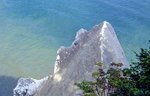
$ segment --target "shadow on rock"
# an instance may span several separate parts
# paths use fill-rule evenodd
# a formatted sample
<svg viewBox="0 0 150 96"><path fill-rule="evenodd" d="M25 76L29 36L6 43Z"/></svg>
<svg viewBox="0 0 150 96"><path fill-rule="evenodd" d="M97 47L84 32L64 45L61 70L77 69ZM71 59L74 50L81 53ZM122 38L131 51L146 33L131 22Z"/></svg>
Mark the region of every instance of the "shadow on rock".
<svg viewBox="0 0 150 96"><path fill-rule="evenodd" d="M9 77L5 76L0 76L0 96L13 96L13 90L16 86L17 84L18 78Z"/></svg>

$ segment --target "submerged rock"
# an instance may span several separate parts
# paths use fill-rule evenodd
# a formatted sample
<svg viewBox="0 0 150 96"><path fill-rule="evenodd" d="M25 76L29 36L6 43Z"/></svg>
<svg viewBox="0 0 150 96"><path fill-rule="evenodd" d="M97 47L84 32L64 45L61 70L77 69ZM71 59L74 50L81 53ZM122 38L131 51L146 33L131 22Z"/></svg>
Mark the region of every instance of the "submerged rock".
<svg viewBox="0 0 150 96"><path fill-rule="evenodd" d="M127 61L121 46L119 42L112 26L108 22L104 21L103 23L98 25L94 26L92 30L88 32L88 31L84 29L80 29L77 33L75 40L70 47L66 48L65 47L61 47L57 52L57 58L55 64L55 70L53 75L51 78L47 79L46 83L42 84L42 88L40 88L41 90L37 89L39 90L32 92L35 94L30 94L30 95L41 96L82 96L82 92L78 87L73 84L85 80L94 80L91 75L97 68L95 65L96 62L103 62L106 67L108 68L110 67L110 63L114 62L117 63L122 63L125 65L122 67L129 67L129 65ZM28 95L23 95L24 96L30 96ZM22 96L22 95L18 95L18 96ZM30 82L29 85L30 86Z"/></svg>

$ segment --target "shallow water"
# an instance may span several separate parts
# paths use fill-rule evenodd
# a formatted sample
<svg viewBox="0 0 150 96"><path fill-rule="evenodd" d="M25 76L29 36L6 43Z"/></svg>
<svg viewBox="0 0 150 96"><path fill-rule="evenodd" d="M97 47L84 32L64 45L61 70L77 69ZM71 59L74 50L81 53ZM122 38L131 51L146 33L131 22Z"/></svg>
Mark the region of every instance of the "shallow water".
<svg viewBox="0 0 150 96"><path fill-rule="evenodd" d="M61 46L70 46L75 37L76 31L82 28L89 30L95 25L100 23L105 20L112 24L128 59L130 61L135 58L132 50L136 51L142 47L146 47L150 38L150 4L150 0L0 0L0 76L24 77L28 77L41 78L45 76L53 73L53 69L56 56L57 49Z"/></svg>

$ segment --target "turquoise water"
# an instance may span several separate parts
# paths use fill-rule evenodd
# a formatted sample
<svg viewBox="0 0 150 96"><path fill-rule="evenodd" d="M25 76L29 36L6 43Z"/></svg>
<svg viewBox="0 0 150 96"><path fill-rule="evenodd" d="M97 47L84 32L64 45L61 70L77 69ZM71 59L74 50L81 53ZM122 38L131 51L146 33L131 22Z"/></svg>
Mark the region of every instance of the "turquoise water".
<svg viewBox="0 0 150 96"><path fill-rule="evenodd" d="M0 0L0 76L23 77L28 77L41 78L49 74L53 73L54 62L56 57L56 53L57 49L61 46L70 46L75 37L76 31L82 28L89 30L95 25L100 23L105 20L112 24L128 59L128 61L135 58L131 50L137 51L141 47L147 47L147 42L150 38L150 0Z"/></svg>

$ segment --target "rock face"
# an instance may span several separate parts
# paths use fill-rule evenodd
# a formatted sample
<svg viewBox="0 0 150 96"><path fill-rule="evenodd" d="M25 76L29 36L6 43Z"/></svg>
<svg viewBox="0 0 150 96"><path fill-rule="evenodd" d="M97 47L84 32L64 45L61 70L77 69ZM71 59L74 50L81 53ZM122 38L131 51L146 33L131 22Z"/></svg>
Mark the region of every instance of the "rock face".
<svg viewBox="0 0 150 96"><path fill-rule="evenodd" d="M72 46L68 48L62 47L58 50L57 54L58 54L55 64L55 72L52 78L48 80L46 84L43 86L42 90L37 93L36 96L82 96L82 92L79 88L74 85L75 82L80 82L83 80L93 80L92 76L91 75L97 68L94 64L97 62L103 62L108 69L109 67L111 62L119 63L123 63L125 66L123 67L129 67L128 62L127 64L126 58L123 51L121 46L112 27L108 22L104 21L103 23L95 26L91 31L87 32L86 30L82 29L78 31L75 40L72 44Z"/></svg>
<svg viewBox="0 0 150 96"><path fill-rule="evenodd" d="M108 22L104 21L103 23L98 25L94 26L92 30L88 32L84 29L80 29L77 33L75 40L69 48L61 47L57 52L57 58L55 64L55 71L52 77L47 80L46 83L42 84L42 89L37 91L30 95L38 96L82 96L82 92L78 87L73 84L85 80L93 80L92 76L91 75L97 68L95 65L96 62L103 62L106 67L109 68L111 62L119 63L123 63L125 66L123 67L129 67L129 66L121 46L118 40L113 28L112 27ZM29 96L29 95L25 95L25 96ZM18 95L21 96L23 95Z"/></svg>
<svg viewBox="0 0 150 96"><path fill-rule="evenodd" d="M39 91L42 87L42 85L46 82L44 81L48 80L48 76L40 80L36 80L32 78L21 78L19 79L16 87L13 91L14 96L30 96L36 94L38 90Z"/></svg>

